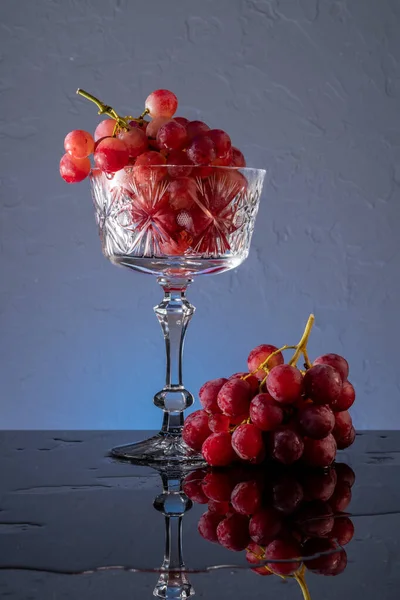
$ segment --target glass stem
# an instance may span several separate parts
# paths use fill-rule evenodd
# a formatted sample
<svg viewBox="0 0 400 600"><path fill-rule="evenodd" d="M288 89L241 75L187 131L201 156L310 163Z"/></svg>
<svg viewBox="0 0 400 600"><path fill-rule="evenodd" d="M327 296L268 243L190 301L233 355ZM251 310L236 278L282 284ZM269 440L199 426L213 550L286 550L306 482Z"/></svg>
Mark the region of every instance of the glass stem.
<svg viewBox="0 0 400 600"><path fill-rule="evenodd" d="M194 401L192 394L184 388L182 376L182 361L184 341L187 327L196 308L186 299L186 290L191 281L190 279L171 280L164 278L157 279L164 290L164 297L161 303L154 308L157 317L161 325L165 341L166 351L166 380L164 388L154 396L154 404L164 411L164 416L161 434L166 435L180 436L182 431L184 416L183 411L192 405Z"/></svg>

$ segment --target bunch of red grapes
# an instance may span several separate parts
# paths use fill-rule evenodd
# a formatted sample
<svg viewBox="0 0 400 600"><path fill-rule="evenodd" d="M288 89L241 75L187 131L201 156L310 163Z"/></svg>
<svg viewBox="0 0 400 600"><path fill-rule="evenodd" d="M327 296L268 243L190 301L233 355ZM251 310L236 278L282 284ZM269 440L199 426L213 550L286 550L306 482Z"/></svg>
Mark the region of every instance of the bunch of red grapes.
<svg viewBox="0 0 400 600"><path fill-rule="evenodd" d="M200 390L199 396L203 409L190 414L184 422L183 439L189 447L201 453L210 466L226 466L239 460L257 465L267 459L273 459L285 465L290 465L298 461L313 467L327 467L335 460L337 449L345 449L353 443L356 436L349 410L355 399L355 390L348 380L349 368L347 361L337 354L326 354L319 357L311 364L306 351L306 344L313 320L311 316L304 335L298 346L290 346L297 350L289 363L285 364L282 352L287 346L279 349L274 346L263 344L253 349L248 356L248 373L233 374L229 379L221 378L206 382ZM305 359L304 370L297 369L296 364L301 352Z"/></svg>
<svg viewBox="0 0 400 600"><path fill-rule="evenodd" d="M198 532L208 541L218 543L232 551L246 551L246 560L253 565L259 565L252 569L257 573L264 576L274 573L283 576L288 576L301 572L302 566L320 575L339 575L347 566L347 556L343 546L350 542L354 534L354 524L345 512L351 500L351 488L355 480L355 473L346 463L337 463L328 469L315 469L302 466L288 467L271 463L267 468L240 466L216 470L200 469L187 475L183 484L183 490L194 502L208 506L208 510L201 517L198 524Z"/></svg>
<svg viewBox="0 0 400 600"><path fill-rule="evenodd" d="M145 182L148 177L150 166L174 165L164 171L160 169L160 176L171 183L171 191L177 202L184 196L191 197L193 184L192 170L196 165L195 174L200 177L207 177L214 171L208 167L222 166L246 167L244 156L240 150L232 146L230 136L222 129L212 129L204 122L197 120L191 121L184 117L174 117L178 106L178 98L169 90L156 90L149 95L145 103L145 112L138 118L128 117L122 118L113 110L85 92L85 96L103 107L99 113L108 112L112 117L100 122L93 135L83 130L74 130L67 135L64 142L66 153L62 158L60 164L60 174L67 183L80 182L88 176L91 170L90 154L93 154L95 166L108 175L113 174L128 166L143 167L134 171L139 184ZM152 121L144 120L146 115L150 116Z"/></svg>

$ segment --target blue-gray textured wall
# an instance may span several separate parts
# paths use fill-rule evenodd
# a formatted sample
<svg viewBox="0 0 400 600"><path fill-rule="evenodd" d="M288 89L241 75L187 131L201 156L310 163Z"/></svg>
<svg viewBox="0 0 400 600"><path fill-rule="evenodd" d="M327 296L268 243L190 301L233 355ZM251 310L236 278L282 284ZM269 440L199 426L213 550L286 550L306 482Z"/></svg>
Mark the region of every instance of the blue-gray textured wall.
<svg viewBox="0 0 400 600"><path fill-rule="evenodd" d="M228 130L236 144L244 150L249 164L269 170L249 259L240 269L221 276L198 279L190 290L190 298L198 309L187 336L185 368L187 386L196 391L206 379L242 370L248 350L260 343L295 343L310 312L315 312L317 321L310 344L311 356L332 350L348 357L359 400L351 411L357 428L400 428L399 310L400 138L400 2L396 0L103 0L2 0L0 26L0 178L1 204L0 229L1 290L0 299L0 428L156 428L161 416L150 400L163 383L163 340L151 307L162 298L155 279L115 268L101 256L87 183L69 187L59 178L58 169L65 134L73 128L94 129L98 119L94 108L74 94L79 85L126 113L139 113L149 92L162 86L174 90L180 99L179 113Z"/></svg>

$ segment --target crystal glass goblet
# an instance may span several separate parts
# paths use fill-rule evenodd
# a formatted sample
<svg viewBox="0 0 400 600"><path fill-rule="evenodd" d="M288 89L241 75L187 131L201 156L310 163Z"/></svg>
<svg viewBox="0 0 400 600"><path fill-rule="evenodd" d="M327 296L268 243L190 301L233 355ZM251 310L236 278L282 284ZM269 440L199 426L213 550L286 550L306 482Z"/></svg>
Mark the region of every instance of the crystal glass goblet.
<svg viewBox="0 0 400 600"><path fill-rule="evenodd" d="M197 275L222 273L240 265L248 255L265 174L265 170L230 167L190 167L166 165L126 167L113 176L94 169L90 176L93 201L104 255L113 263L156 276L164 291L164 298L154 309L163 331L166 349L166 379L164 387L154 396L154 404L163 410L164 416L161 431L155 436L142 442L112 449L112 455L139 463L182 463L193 464L202 459L200 455L189 448L182 439L184 411L194 403L193 395L184 387L182 375L182 354L186 330L195 309L186 296L187 287Z"/></svg>

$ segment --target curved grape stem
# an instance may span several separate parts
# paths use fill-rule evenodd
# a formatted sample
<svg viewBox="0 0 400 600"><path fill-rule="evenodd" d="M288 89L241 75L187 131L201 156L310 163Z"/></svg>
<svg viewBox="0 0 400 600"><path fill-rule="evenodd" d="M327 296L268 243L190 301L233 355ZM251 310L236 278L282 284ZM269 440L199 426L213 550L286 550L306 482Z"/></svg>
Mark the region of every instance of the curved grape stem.
<svg viewBox="0 0 400 600"><path fill-rule="evenodd" d="M126 118L120 117L112 107L107 105L102 102L97 98L91 94L82 89L78 88L76 92L79 95L92 102L97 106L99 110L98 114L100 115L104 114L110 117L116 121L118 128L129 130L129 124ZM141 118L137 119L132 119L140 122Z"/></svg>
<svg viewBox="0 0 400 600"><path fill-rule="evenodd" d="M304 564L300 569L300 570L293 574L293 578L296 579L296 580L300 587L303 595L303 599L306 600L311 600L311 597L305 579L305 574L306 570L304 566Z"/></svg>
<svg viewBox="0 0 400 600"><path fill-rule="evenodd" d="M308 320L303 334L298 344L295 352L293 356L290 360L288 364L291 366L296 366L299 358L300 354L303 353L307 366L311 364L308 358L306 348L311 331L313 325L315 320L314 314L311 314Z"/></svg>

